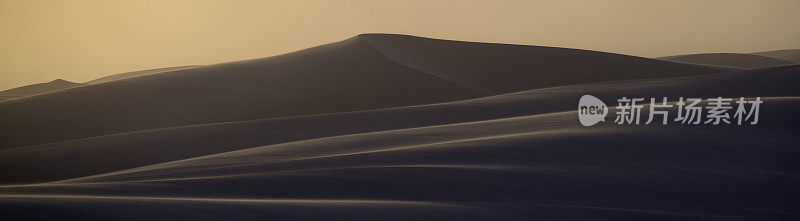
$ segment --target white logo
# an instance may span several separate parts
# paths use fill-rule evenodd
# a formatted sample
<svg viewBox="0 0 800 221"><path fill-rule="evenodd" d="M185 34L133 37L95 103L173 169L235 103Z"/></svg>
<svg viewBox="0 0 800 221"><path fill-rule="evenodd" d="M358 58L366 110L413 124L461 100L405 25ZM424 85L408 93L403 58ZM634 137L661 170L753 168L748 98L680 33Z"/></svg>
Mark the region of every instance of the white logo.
<svg viewBox="0 0 800 221"><path fill-rule="evenodd" d="M608 113L608 108L604 102L597 98L591 95L583 95L579 101L578 114L580 123L584 126L591 126L605 120L605 118Z"/></svg>

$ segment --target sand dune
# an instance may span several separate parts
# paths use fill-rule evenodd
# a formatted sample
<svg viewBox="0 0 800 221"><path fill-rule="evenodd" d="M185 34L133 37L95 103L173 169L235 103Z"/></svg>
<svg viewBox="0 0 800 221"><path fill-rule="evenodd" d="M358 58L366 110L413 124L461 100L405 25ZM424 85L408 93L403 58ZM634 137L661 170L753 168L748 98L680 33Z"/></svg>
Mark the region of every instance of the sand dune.
<svg viewBox="0 0 800 221"><path fill-rule="evenodd" d="M800 217L799 165L796 132L800 124L800 64L750 70L679 63L599 52L558 48L449 41L398 35L366 34L343 41L274 57L213 65L124 73L78 87L0 103L0 218L29 220L144 219L184 219L229 220L233 219L462 220L584 220L589 219L632 220L720 219L731 220L790 220ZM577 122L576 102L585 94L595 95L613 108L620 97L700 97L762 97L759 125L615 125L611 113L604 123L585 128Z"/></svg>
<svg viewBox="0 0 800 221"><path fill-rule="evenodd" d="M782 50L768 51L763 52L753 53L751 54L762 56L770 57L784 60L789 61L800 64L800 49L790 49L786 50Z"/></svg>
<svg viewBox="0 0 800 221"><path fill-rule="evenodd" d="M447 41L397 35L360 35L347 40L274 57L191 68L79 87L50 94L0 103L0 121L3 125L0 137L4 148L31 145L141 130L187 125L341 112L444 102L488 96L507 92L597 81L698 75L718 73L724 70L607 53L569 49Z"/></svg>
<svg viewBox="0 0 800 221"><path fill-rule="evenodd" d="M611 100L624 96L641 95L664 96L707 97L727 95L732 97L745 96L784 97L799 96L795 86L798 82L798 65L777 68L694 77L606 82L550 88L447 103L334 114L330 114L177 127L127 133L9 149L0 151L0 169L3 183L24 183L50 181L91 175L152 164L218 153L251 147L333 136L477 121L541 114L573 110L576 100L585 93L591 93L604 99Z"/></svg>
<svg viewBox="0 0 800 221"><path fill-rule="evenodd" d="M663 60L695 64L710 65L724 67L728 67L746 69L754 69L790 65L795 64L794 62L777 58L755 54L720 53L707 53L703 54L698 54L682 55L663 57L657 58Z"/></svg>
<svg viewBox="0 0 800 221"><path fill-rule="evenodd" d="M84 84L71 82L62 79L58 79L49 82L29 85L15 88L7 90L0 92L0 98L8 100L20 98L34 95L57 91L79 86Z"/></svg>
<svg viewBox="0 0 800 221"><path fill-rule="evenodd" d="M17 196L3 202L11 205L48 199L48 194L59 193L119 196L148 194L163 198L186 198L193 195L203 195L212 198L243 198L274 197L279 199L308 198L338 199L342 198L395 201L437 202L472 205L491 214L515 213L524 217L558 217L572 219L601 214L630 219L677 218L705 219L742 217L757 218L788 218L796 208L790 205L796 193L785 192L798 183L796 177L783 175L794 173L793 147L775 139L788 137L790 133L762 133L746 139L741 136L747 129L728 128L700 129L646 127L633 130L600 128L544 129L540 125L567 125L575 120L571 113L499 120L479 126L493 125L492 130L475 130L477 125L458 125L360 135L256 148L143 168L117 174L30 187L4 188L9 193L33 193L33 197ZM791 111L798 110L797 100L770 99L772 106ZM88 204L54 204L47 207L82 211L101 204ZM297 210L277 209L292 217L319 213L300 204ZM414 209L393 207L414 217L433 217ZM798 121L769 124L763 132L781 129ZM150 201L118 197L120 201L145 203L136 208L149 208ZM177 203L167 208L206 208ZM117 216L140 216L128 210L115 212ZM234 203L223 207L244 209L252 207ZM438 207L430 206L427 211L447 214ZM474 133L471 139L456 138L466 132ZM505 132L500 128L512 128L529 132ZM229 214L232 219L238 217L224 210L213 215ZM360 208L361 213L376 214L372 210ZM751 195L759 195L759 202L752 201ZM221 200L213 205L233 203ZM33 208L49 204L33 203ZM274 211L261 208L252 211ZM91 195L87 199L104 198ZM687 136L693 139L673 139ZM489 132L495 135L477 135ZM317 206L332 209L336 207Z"/></svg>
<svg viewBox="0 0 800 221"><path fill-rule="evenodd" d="M7 90L0 92L0 101L16 99L41 94L53 92L90 84L95 84L135 77L183 69L194 67L197 65L193 66L185 66L162 68L130 72L116 74L81 83L77 83L71 82L61 79L54 80L50 82L23 86Z"/></svg>
<svg viewBox="0 0 800 221"><path fill-rule="evenodd" d="M611 53L562 48L450 41L399 35L375 34L366 34L358 36L375 47L382 54L398 63L457 83L466 87L494 94L573 84L613 80L687 76L720 72L719 69L675 64L656 60Z"/></svg>
<svg viewBox="0 0 800 221"><path fill-rule="evenodd" d="M169 144L173 135L184 133L178 140L198 139L225 130L240 130L227 134L241 134L244 139L263 139L270 144L220 152L178 156L176 160L134 168L40 184L0 187L0 204L16 206L24 217L28 211L84 211L110 202L149 209L150 201L166 204L168 208L236 208L263 215L296 217L326 215L346 217L357 211L369 214L387 214L382 208L342 205L348 209L331 213L316 210L334 211L337 207L299 203L285 206L286 201L263 200L270 203L235 203L230 199L301 199L328 200L353 199L382 202L427 202L453 206L395 207L392 211L415 217L429 217L472 211L477 218L518 219L544 218L571 219L599 216L621 219L784 219L797 216L795 202L800 196L792 187L798 184L795 143L800 142L794 132L800 120L793 114L800 110L800 91L795 86L800 80L800 65L704 76L603 82L548 88L448 103L320 115L152 130L153 134L122 134L105 137L93 147L87 144L98 138L86 139L83 144L65 142L60 146L36 146L8 149L2 152L5 174L14 167L34 172L18 159L30 159L41 162L71 158L76 160L59 165L39 165L59 171L39 172L37 176L52 176L69 171L68 164L83 170L76 159L114 167L114 162L102 159L134 158L155 143ZM622 96L761 97L765 100L759 126L618 126L607 124L591 127L580 127L573 107L578 98L587 92L609 101ZM164 146L174 152L234 145L238 137L222 138L225 142L187 147ZM160 217L166 212L155 208L149 214L114 209L119 207L109 206L116 216ZM136 143L128 147L102 144L115 139ZM76 196L62 200L73 203L43 203L60 195ZM212 217L232 214L226 209L210 209ZM271 137L249 134L267 130ZM116 147L117 155L102 150ZM125 198L133 195L150 199ZM154 139L158 133L164 133L160 140ZM294 141L281 141L282 135ZM329 135L314 138L314 134Z"/></svg>
<svg viewBox="0 0 800 221"><path fill-rule="evenodd" d="M117 74L112 75L100 78L85 82L85 84L95 84L113 81L142 76L153 74L161 73L170 71L174 71L184 69L195 67L197 67L200 65L190 65L186 66L182 66L151 69L138 71L128 72Z"/></svg>

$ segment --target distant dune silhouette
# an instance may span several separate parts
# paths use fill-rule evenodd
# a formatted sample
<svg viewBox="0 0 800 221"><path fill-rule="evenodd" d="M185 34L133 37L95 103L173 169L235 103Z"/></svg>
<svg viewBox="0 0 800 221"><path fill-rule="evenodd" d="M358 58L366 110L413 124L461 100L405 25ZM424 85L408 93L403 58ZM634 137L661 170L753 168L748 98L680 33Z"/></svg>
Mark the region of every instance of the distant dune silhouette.
<svg viewBox="0 0 800 221"><path fill-rule="evenodd" d="M698 54L682 55L663 57L657 59L678 62L727 67L747 69L754 69L789 65L796 64L790 61L772 57L753 54L721 53L707 53L703 54Z"/></svg>
<svg viewBox="0 0 800 221"><path fill-rule="evenodd" d="M24 86L11 89L0 92L0 101L22 98L30 96L52 92L71 88L85 85L102 83L112 81L158 73L183 69L192 67L196 67L194 66L184 66L152 69L116 74L81 83L75 83L60 79L45 83L35 84Z"/></svg>
<svg viewBox="0 0 800 221"><path fill-rule="evenodd" d="M451 41L401 35L365 34L338 42L274 57L219 64L168 69L112 76L98 83L0 102L0 216L9 219L41 220L129 219L192 219L215 220L256 219L392 220L579 220L594 219L625 220L790 220L800 216L800 190L797 131L800 126L800 65L782 65L766 68L743 68L769 57L723 54L725 64L676 62L576 49ZM719 97L763 99L759 125L657 125L621 126L613 123L616 101L620 97L669 98L672 103L679 97ZM578 124L576 107L579 97L592 94L610 105L607 121L588 128Z"/></svg>
<svg viewBox="0 0 800 221"><path fill-rule="evenodd" d="M770 57L789 61L800 64L800 49L790 49L786 50L782 50L768 51L763 52L753 53L755 55Z"/></svg>
<svg viewBox="0 0 800 221"><path fill-rule="evenodd" d="M25 97L40 94L56 91L62 90L83 85L84 84L71 82L62 79L58 79L49 82L29 85L15 88L7 90L0 92L0 99L5 99L5 100Z"/></svg>

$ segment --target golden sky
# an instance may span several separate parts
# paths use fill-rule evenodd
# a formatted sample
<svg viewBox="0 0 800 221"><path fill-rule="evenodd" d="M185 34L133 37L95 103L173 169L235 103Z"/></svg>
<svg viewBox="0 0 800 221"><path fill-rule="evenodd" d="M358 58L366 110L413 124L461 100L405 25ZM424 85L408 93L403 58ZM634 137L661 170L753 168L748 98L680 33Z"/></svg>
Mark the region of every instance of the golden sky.
<svg viewBox="0 0 800 221"><path fill-rule="evenodd" d="M711 1L635 0L630 1L570 0L538 1L475 1L465 0L443 1L330 1L162 0L140 1L104 0L91 1L67 0L0 0L0 90L62 78L70 81L81 82L116 73L162 67L198 64L209 64L270 56L345 39L360 33L396 33L457 40L555 46L596 50L650 57L707 52L752 52L768 50L800 48L800 0Z"/></svg>

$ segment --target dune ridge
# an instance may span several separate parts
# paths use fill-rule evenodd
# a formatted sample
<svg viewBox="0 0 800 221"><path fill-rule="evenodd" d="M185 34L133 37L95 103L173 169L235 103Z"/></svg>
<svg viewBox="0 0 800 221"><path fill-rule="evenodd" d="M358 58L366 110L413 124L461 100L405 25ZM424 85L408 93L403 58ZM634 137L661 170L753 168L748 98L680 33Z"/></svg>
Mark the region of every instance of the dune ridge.
<svg viewBox="0 0 800 221"><path fill-rule="evenodd" d="M188 66L184 66L161 68L130 72L116 74L104 77L81 83L70 82L62 79L57 79L50 82L28 85L10 89L0 92L0 101L22 98L41 94L55 92L81 86L125 79L134 77L160 73L194 67L199 65L190 65Z"/></svg>
<svg viewBox="0 0 800 221"><path fill-rule="evenodd" d="M757 53L751 54L725 53L706 53L702 54L694 54L663 57L657 59L694 64L708 65L746 69L753 69L773 67L796 64L797 63L787 60L785 60L768 56L763 56Z"/></svg>
<svg viewBox="0 0 800 221"><path fill-rule="evenodd" d="M143 70L123 73L111 75L99 78L89 81L85 82L84 84L95 84L113 81L142 76L167 72L196 67L198 67L201 65L187 65L185 66L181 66L160 68Z"/></svg>
<svg viewBox="0 0 800 221"><path fill-rule="evenodd" d="M757 55L775 58L790 61L796 63L800 63L800 49L788 49L786 50L780 50L768 51L753 53L751 54Z"/></svg>

